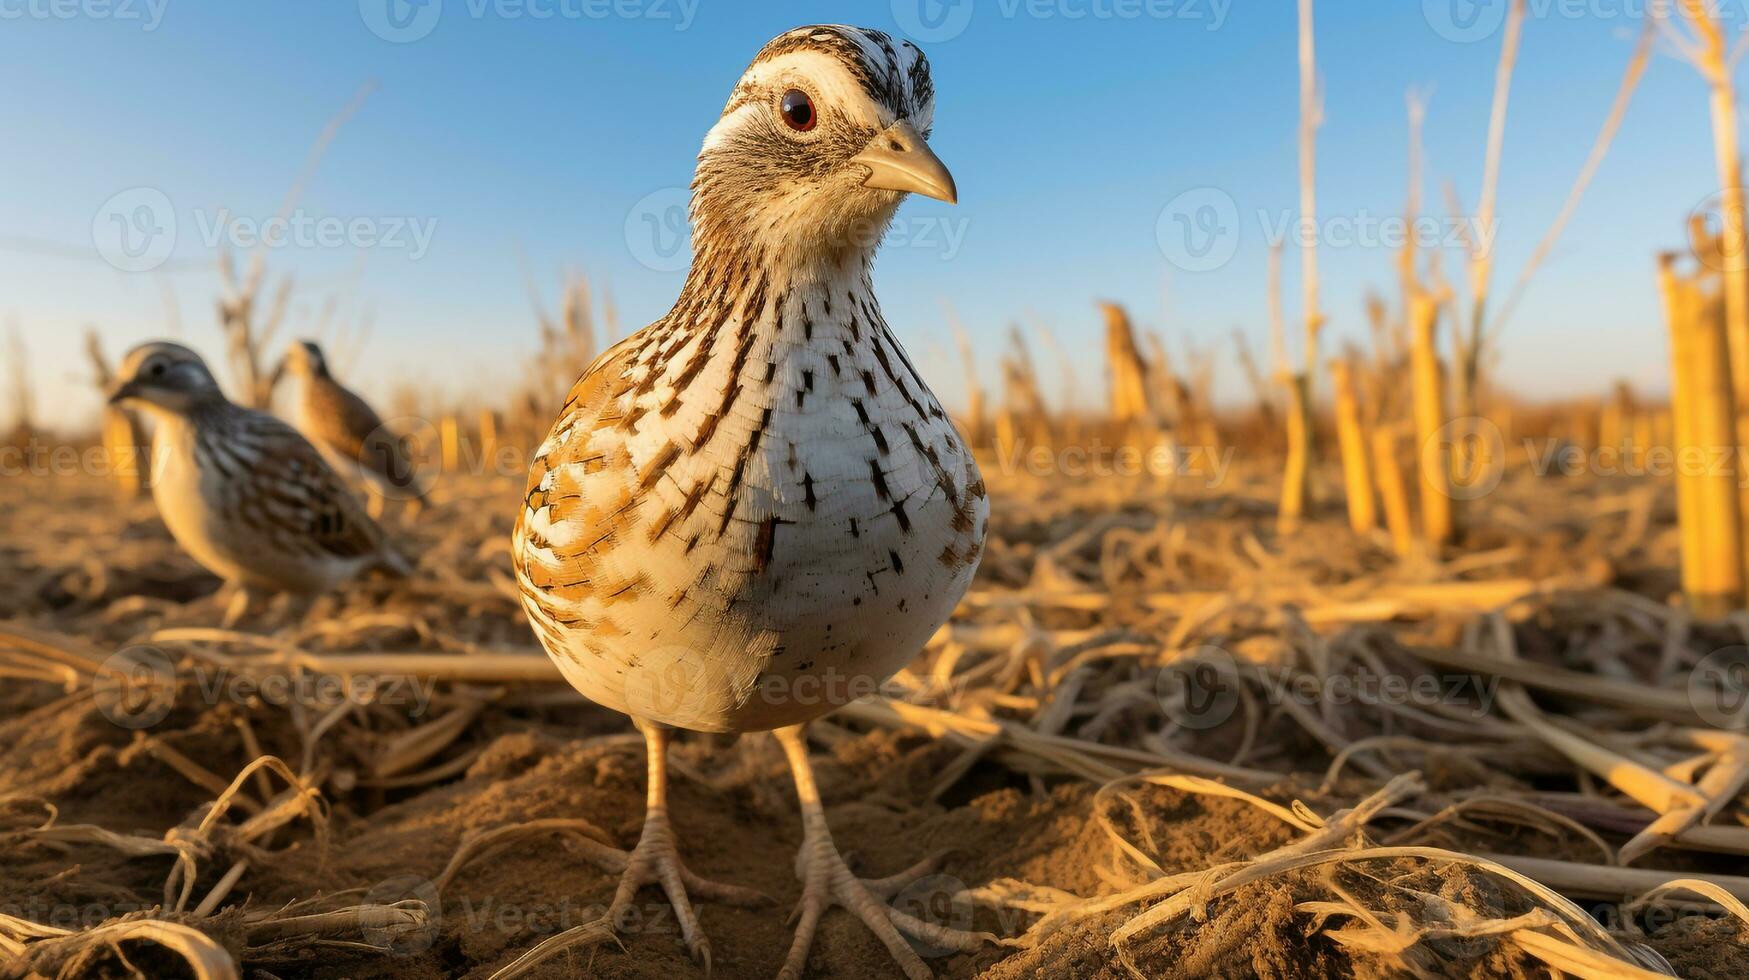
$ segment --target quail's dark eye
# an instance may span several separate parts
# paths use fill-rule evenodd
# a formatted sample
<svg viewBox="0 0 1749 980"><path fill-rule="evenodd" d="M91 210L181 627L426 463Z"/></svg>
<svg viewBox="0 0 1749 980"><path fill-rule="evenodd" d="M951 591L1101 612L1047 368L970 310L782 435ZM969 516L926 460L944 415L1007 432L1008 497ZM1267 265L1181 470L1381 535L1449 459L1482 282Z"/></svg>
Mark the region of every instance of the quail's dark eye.
<svg viewBox="0 0 1749 980"><path fill-rule="evenodd" d="M163 376L167 370L166 365L162 362L156 362L147 367L145 373L148 378L158 378Z"/></svg>
<svg viewBox="0 0 1749 980"><path fill-rule="evenodd" d="M804 133L814 128L817 122L817 115L809 95L799 90L793 89L785 92L780 105L780 111L787 125L794 130Z"/></svg>

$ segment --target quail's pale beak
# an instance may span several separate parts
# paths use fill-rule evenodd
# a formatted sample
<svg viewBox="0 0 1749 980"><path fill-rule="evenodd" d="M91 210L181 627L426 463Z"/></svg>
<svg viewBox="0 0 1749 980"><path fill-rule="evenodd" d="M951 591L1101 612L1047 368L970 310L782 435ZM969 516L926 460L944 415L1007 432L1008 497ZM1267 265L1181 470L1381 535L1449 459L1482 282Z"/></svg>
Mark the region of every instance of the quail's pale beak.
<svg viewBox="0 0 1749 980"><path fill-rule="evenodd" d="M909 121L900 120L875 137L863 151L851 159L852 163L861 164L871 172L864 182L865 187L917 193L951 203L957 203L957 189L951 173Z"/></svg>

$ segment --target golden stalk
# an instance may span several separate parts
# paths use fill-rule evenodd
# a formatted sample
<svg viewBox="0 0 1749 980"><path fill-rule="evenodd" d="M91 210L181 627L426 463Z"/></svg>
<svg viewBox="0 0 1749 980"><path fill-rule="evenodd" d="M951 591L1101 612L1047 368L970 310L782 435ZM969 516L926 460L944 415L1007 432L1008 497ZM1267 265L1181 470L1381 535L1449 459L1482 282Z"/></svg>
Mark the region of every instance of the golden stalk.
<svg viewBox="0 0 1749 980"><path fill-rule="evenodd" d="M1442 431L1446 423L1445 385L1435 337L1439 316L1439 299L1419 291L1411 300L1414 413L1419 448L1418 461L1424 539L1434 549L1451 541L1454 529L1453 499L1450 480L1450 459L1442 444Z"/></svg>
<svg viewBox="0 0 1749 980"><path fill-rule="evenodd" d="M1313 0L1299 0L1299 67L1300 103L1299 149L1300 215L1302 234L1302 295L1305 345L1302 371L1288 379L1289 402L1287 422L1288 450L1278 521L1283 531L1295 529L1304 514L1309 488L1313 426L1311 416L1319 334L1324 320L1319 311L1319 279L1316 240L1316 132L1322 120L1317 84ZM1278 245L1271 255L1272 308L1279 321L1280 255Z"/></svg>
<svg viewBox="0 0 1749 980"><path fill-rule="evenodd" d="M1100 303L1106 326L1106 347L1110 380L1111 416L1115 422L1128 425L1151 422L1153 415L1148 395L1148 366L1139 349L1130 321L1122 307L1114 303Z"/></svg>
<svg viewBox="0 0 1749 980"><path fill-rule="evenodd" d="M1714 619L1741 607L1744 596L1744 577L1741 508L1733 461L1719 463L1721 451L1735 447L1734 409L1721 302L1675 274L1673 256L1666 254L1659 263L1659 285L1666 310L1671 339L1672 385L1679 512L1682 546L1682 580L1687 600L1697 615Z"/></svg>
<svg viewBox="0 0 1749 980"><path fill-rule="evenodd" d="M1415 548L1411 513L1406 485L1397 453L1398 439L1394 427L1385 424L1372 433L1373 467L1394 552L1401 557L1411 554Z"/></svg>
<svg viewBox="0 0 1749 980"><path fill-rule="evenodd" d="M124 498L139 497L146 489L145 468L141 465L150 444L138 417L134 413L106 404L102 413L100 430L109 472L115 480L119 494ZM86 350L94 371L94 381L100 391L107 390L112 382L113 371L95 329L87 332Z"/></svg>
<svg viewBox="0 0 1749 980"><path fill-rule="evenodd" d="M1376 528L1377 518L1372 489L1373 483L1367 449L1349 361L1344 358L1331 361L1330 369L1335 393L1335 415L1347 495L1347 507L1351 528L1358 534L1369 534Z"/></svg>

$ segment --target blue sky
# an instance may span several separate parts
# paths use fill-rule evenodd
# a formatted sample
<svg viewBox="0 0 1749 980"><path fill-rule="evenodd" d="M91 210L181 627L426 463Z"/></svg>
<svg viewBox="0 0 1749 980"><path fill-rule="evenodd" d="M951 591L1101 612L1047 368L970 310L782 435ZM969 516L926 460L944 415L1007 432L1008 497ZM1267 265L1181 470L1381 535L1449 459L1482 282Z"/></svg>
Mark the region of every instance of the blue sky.
<svg viewBox="0 0 1749 980"><path fill-rule="evenodd" d="M270 271L296 279L290 335L307 331L331 299L344 319L373 316L371 342L350 380L377 397L412 382L448 400L513 386L536 340L522 257L552 304L563 268L579 268L612 294L627 329L661 316L682 282L650 230L688 181L697 147L752 53L769 37L804 22L848 21L915 36L930 57L938 91L934 146L957 175L961 205L912 200L876 269L886 316L953 404L963 389L943 308L950 303L972 332L994 383L993 356L1011 322L1052 329L1088 391L1101 385L1099 299L1119 299L1172 343L1214 350L1228 366L1234 326L1267 347L1266 234L1296 207L1297 76L1294 4L1288 0L908 0L851 4L701 0L429 0L421 11L396 0L0 0L0 134L0 319L21 325L40 384L39 412L70 426L95 412L78 346L85 324L99 325L113 350L166 332L165 289L176 295L187 341L217 356L213 227L271 218L322 127L367 79L381 85L339 134L300 202L308 236L268 251ZM1655 252L1682 244L1685 217L1715 190L1704 85L1687 65L1667 53L1657 56L1591 193L1504 335L1504 381L1537 396L1600 392L1618 376L1652 390L1665 385L1664 328L1652 282ZM1488 30L1504 0L1321 0L1317 33L1327 115L1319 140L1321 215L1360 232L1400 211L1405 191L1405 89L1432 90L1426 133L1428 208L1443 215L1447 179L1472 209L1478 196L1499 32ZM1512 101L1498 205L1496 290L1505 290L1555 215L1602 122L1632 49L1641 4L1619 0L1533 0ZM1391 248L1335 240L1321 251L1329 345L1366 335L1362 301L1369 285L1394 293ZM1164 208L1210 190L1239 217L1230 260L1205 271L1157 234ZM149 272L115 268L116 221L138 215L142 200L173 214L173 251ZM1289 321L1298 316L1297 260L1289 255L1287 287ZM387 1L413 19L401 38L385 19ZM309 238L322 226L363 228L337 242ZM1468 41L1450 18L1454 10L1482 17ZM1222 367L1225 394L1245 397L1236 370ZM1733 32L1746 21L1740 0L1725 2Z"/></svg>

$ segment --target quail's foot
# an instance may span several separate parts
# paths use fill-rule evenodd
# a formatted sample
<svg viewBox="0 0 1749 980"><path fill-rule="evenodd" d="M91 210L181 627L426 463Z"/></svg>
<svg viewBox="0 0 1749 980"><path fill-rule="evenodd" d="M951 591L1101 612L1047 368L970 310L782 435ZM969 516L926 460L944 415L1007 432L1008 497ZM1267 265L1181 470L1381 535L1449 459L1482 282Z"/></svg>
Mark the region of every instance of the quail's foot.
<svg viewBox="0 0 1749 980"><path fill-rule="evenodd" d="M910 980L927 980L934 975L905 937L909 935L936 949L973 951L992 939L988 935L953 929L926 922L887 904L908 886L934 871L940 856L929 858L905 871L883 879L863 880L852 873L838 850L829 829L808 756L803 726L799 726L774 732L790 761L801 805L805 838L797 857L796 872L805 889L794 915L796 934L778 980L800 980L821 916L835 904L857 915L879 937Z"/></svg>
<svg viewBox="0 0 1749 980"><path fill-rule="evenodd" d="M804 884L804 894L791 918L797 930L779 980L800 980L820 918L834 904L856 915L879 937L910 980L926 980L934 975L905 937L913 937L934 948L972 952L989 940L983 935L944 927L917 918L887 904L914 882L934 872L940 858L934 856L896 875L880 879L860 879L849 869L827 830L809 834L797 856L796 874Z"/></svg>
<svg viewBox="0 0 1749 980"><path fill-rule="evenodd" d="M673 908L684 941L694 959L709 974L712 964L711 948L691 901L695 898L741 907L755 907L770 904L771 898L753 889L709 880L693 874L682 861L667 810L666 752L671 733L667 728L640 723L648 748L649 780L648 803L640 840L630 852L597 845L588 848L589 859L602 869L622 876L604 921L618 932L632 925L628 916L638 891L646 885L660 886Z"/></svg>
<svg viewBox="0 0 1749 980"><path fill-rule="evenodd" d="M652 810L647 814L639 842L631 851L608 850L595 856L595 862L605 870L623 874L605 919L617 932L630 927L629 913L637 893L645 885L659 885L672 906L684 941L694 959L709 973L713 964L710 942L701 927L691 900L710 901L740 907L756 907L772 903L769 897L753 889L705 879L689 871L680 856L666 811Z"/></svg>

